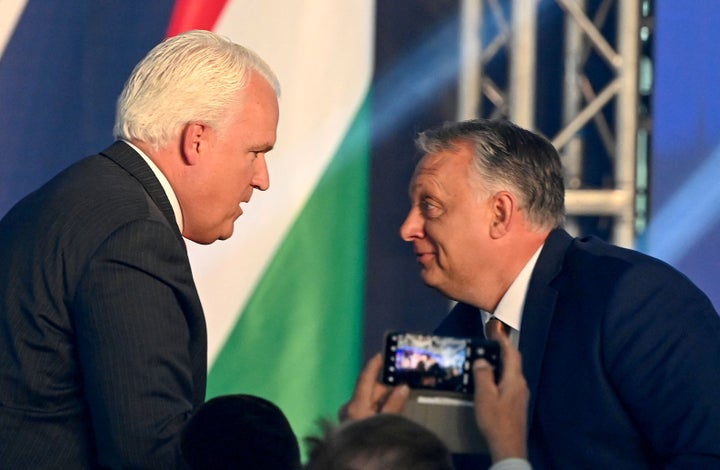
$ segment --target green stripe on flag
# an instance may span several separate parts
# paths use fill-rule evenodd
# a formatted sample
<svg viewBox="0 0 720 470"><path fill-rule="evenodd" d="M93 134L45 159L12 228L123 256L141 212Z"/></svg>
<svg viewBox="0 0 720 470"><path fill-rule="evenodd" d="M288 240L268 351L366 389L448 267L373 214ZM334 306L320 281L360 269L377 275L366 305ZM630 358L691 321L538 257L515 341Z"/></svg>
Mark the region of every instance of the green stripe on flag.
<svg viewBox="0 0 720 470"><path fill-rule="evenodd" d="M285 412L300 440L318 431L316 424L320 417L335 418L339 407L350 398L360 367L363 319L370 134L367 98L306 205L283 241L249 300L248 304L210 370L208 384L208 398L228 393L246 393L261 396L274 402ZM253 247L247 247L249 256Z"/></svg>

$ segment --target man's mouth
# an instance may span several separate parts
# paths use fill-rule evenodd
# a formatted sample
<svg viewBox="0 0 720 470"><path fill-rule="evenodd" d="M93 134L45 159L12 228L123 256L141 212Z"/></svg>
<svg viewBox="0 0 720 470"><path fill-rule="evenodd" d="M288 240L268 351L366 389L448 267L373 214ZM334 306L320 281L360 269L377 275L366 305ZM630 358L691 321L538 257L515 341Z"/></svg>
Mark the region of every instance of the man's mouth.
<svg viewBox="0 0 720 470"><path fill-rule="evenodd" d="M238 204L237 209L237 214L236 219L243 215L244 211L241 205L242 204L246 201L240 201L242 202Z"/></svg>
<svg viewBox="0 0 720 470"><path fill-rule="evenodd" d="M415 253L418 263L425 265L426 264L432 259L433 259L435 255L433 252L425 251L419 251Z"/></svg>
<svg viewBox="0 0 720 470"><path fill-rule="evenodd" d="M243 212L242 205L245 204L249 203L250 199L250 197L246 198L248 199L241 199L239 203L238 202L238 206L239 208L241 213Z"/></svg>

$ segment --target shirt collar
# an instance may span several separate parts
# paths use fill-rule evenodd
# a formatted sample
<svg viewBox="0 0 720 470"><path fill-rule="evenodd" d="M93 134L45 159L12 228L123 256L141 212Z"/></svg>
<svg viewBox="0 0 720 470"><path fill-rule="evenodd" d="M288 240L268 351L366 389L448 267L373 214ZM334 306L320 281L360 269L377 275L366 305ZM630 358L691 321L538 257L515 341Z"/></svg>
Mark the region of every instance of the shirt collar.
<svg viewBox="0 0 720 470"><path fill-rule="evenodd" d="M183 218L178 199L166 177L153 161L140 149L129 141L123 141L134 149L144 160L148 165L160 183L171 205L175 218L175 219L181 234L183 230Z"/></svg>
<svg viewBox="0 0 720 470"><path fill-rule="evenodd" d="M496 317L516 331L520 330L523 309L528 288L531 276L536 263L543 246L540 246L523 268L501 299L493 313L482 311L483 319L485 321L492 316Z"/></svg>

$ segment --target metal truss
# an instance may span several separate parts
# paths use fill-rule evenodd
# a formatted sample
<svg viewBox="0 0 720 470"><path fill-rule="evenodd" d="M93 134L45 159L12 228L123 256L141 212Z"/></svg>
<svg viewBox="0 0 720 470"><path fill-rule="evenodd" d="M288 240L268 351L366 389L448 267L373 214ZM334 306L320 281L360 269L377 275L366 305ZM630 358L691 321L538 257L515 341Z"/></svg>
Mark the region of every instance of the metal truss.
<svg viewBox="0 0 720 470"><path fill-rule="evenodd" d="M647 206L647 161L650 124L649 97L652 86L651 42L653 26L652 0L514 0L503 2L496 0L461 0L461 63L458 93L458 119L468 119L478 116L507 118L526 128L536 129L537 58L539 49L538 36L539 8L553 8L564 18L556 33L543 30L543 34L556 34L562 38L561 100L556 113L563 118L560 128L549 137L560 153L566 173L566 204L569 231L579 231L574 221L583 216L611 217L612 223L611 241L624 246L633 246L636 235L644 229ZM584 169L590 158L605 158L611 167L611 180L596 188L584 181ZM595 137L593 147L588 149L587 135L591 131ZM494 61L504 64L499 73Z"/></svg>

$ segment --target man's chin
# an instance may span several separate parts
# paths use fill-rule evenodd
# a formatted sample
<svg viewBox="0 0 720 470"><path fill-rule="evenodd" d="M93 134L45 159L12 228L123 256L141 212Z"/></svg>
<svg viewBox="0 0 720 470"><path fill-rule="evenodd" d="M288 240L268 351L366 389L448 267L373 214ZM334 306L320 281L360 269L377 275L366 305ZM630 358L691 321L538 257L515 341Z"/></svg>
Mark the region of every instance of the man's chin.
<svg viewBox="0 0 720 470"><path fill-rule="evenodd" d="M436 272L423 268L421 271L421 279L425 285L436 290L442 294L448 297L452 298L449 292L447 282L442 282L447 280L443 278L436 275Z"/></svg>
<svg viewBox="0 0 720 470"><path fill-rule="evenodd" d="M199 237L192 235L187 234L183 234L184 238L198 244L203 245L208 245L214 242L216 240L214 239L208 239L204 237Z"/></svg>
<svg viewBox="0 0 720 470"><path fill-rule="evenodd" d="M230 239L234 232L234 226L231 224L229 229L222 232L217 238L217 240L225 240Z"/></svg>
<svg viewBox="0 0 720 470"><path fill-rule="evenodd" d="M421 279L425 285L429 286L427 287L437 288L437 279L433 276L431 271L426 268L422 268L420 274Z"/></svg>
<svg viewBox="0 0 720 470"><path fill-rule="evenodd" d="M229 227L224 227L220 230L215 232L199 233L183 233L183 236L189 240L199 244L206 245L212 244L214 242L220 240L227 240L232 236L234 232L234 228L233 224L230 224Z"/></svg>

